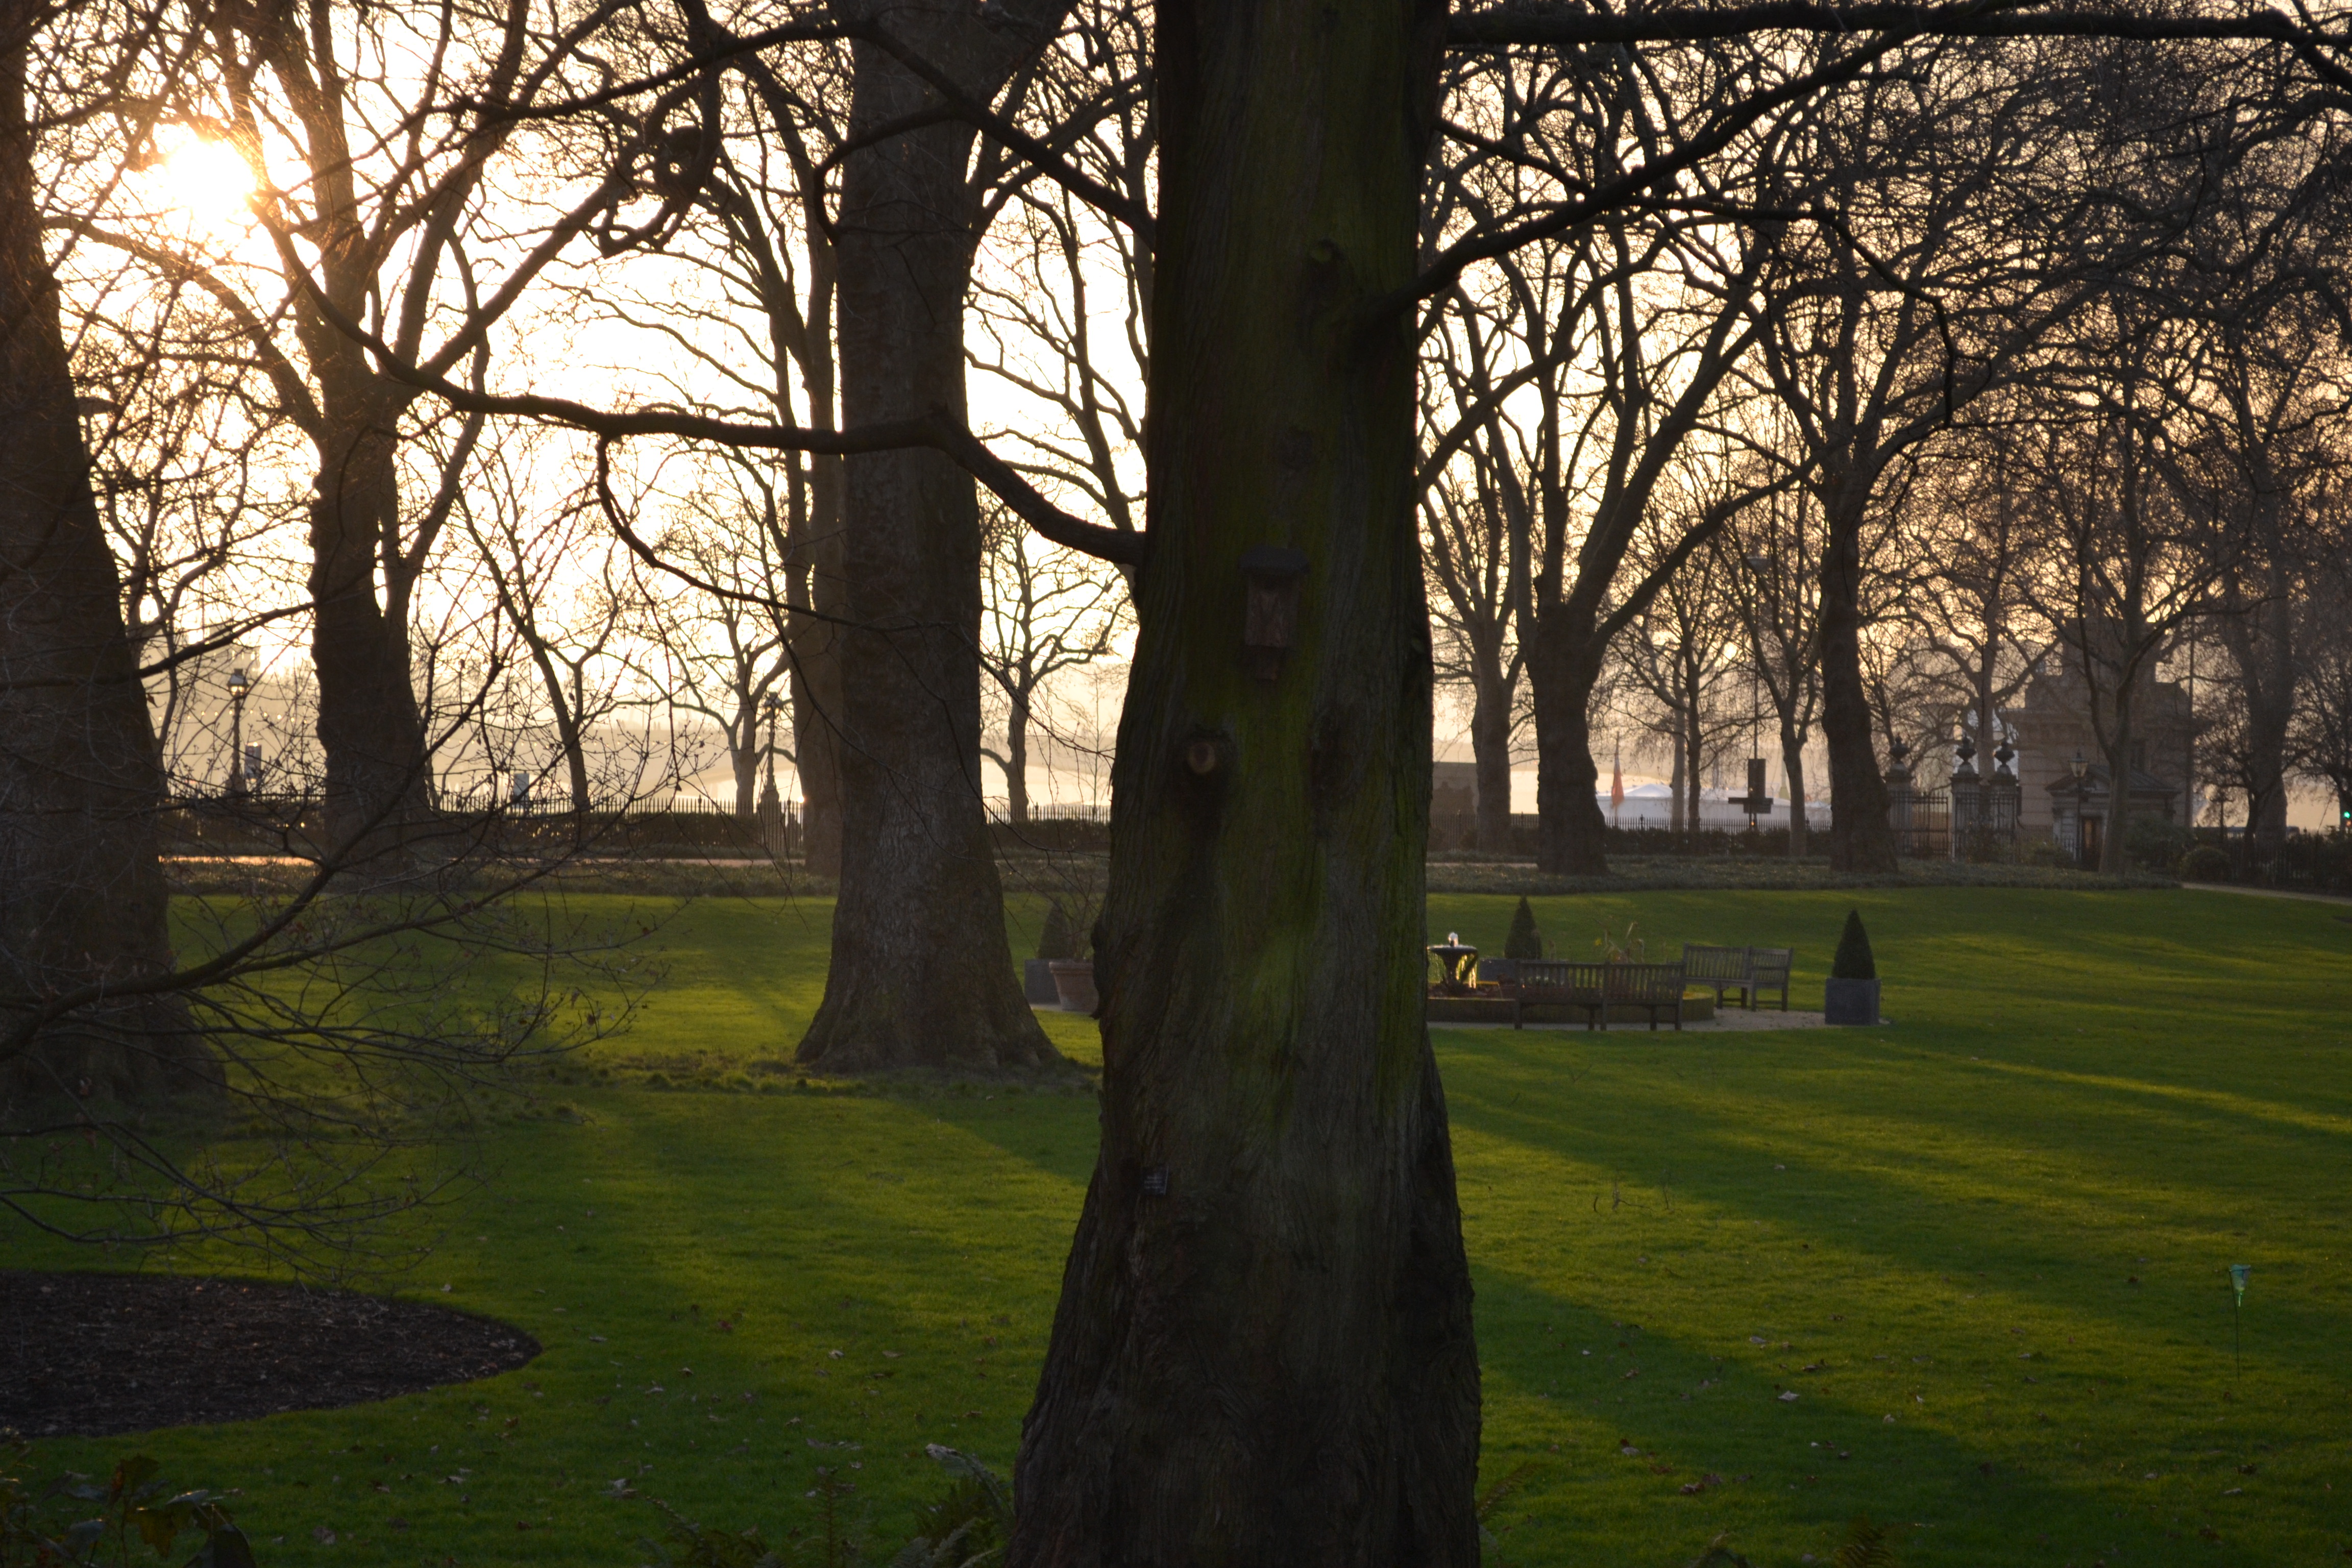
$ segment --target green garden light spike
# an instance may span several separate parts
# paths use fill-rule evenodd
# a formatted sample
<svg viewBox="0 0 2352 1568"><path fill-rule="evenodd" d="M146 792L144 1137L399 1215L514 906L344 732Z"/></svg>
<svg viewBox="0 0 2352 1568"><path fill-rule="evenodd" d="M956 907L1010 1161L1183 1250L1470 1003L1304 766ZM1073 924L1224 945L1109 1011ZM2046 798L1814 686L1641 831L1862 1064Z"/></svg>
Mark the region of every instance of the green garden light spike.
<svg viewBox="0 0 2352 1568"><path fill-rule="evenodd" d="M2233 1289L2233 1367L2237 1373L2242 1373L2242 1360L2239 1348L2240 1342L2239 1326L2243 1299L2251 1273L2251 1266L2246 1264L2231 1264L2228 1270Z"/></svg>

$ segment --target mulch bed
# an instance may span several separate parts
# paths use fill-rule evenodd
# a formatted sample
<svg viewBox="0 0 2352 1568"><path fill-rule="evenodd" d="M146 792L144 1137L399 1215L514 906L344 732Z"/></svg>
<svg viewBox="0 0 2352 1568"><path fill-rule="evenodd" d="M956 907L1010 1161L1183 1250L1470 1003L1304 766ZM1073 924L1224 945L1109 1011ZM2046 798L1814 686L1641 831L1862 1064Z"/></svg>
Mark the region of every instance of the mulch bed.
<svg viewBox="0 0 2352 1568"><path fill-rule="evenodd" d="M496 1374L526 1364L541 1352L538 1342L517 1329L446 1308L268 1283L166 1275L0 1271L0 1426L27 1437L113 1435L175 1426L245 1420L285 1411L347 1405Z"/></svg>

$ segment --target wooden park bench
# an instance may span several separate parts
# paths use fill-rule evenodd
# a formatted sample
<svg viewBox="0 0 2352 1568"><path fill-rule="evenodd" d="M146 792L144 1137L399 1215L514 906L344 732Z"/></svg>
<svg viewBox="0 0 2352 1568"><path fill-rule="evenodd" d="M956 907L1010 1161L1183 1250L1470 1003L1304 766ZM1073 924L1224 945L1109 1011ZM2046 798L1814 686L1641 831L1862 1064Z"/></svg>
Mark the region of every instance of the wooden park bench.
<svg viewBox="0 0 2352 1568"><path fill-rule="evenodd" d="M1683 963L1687 984L1713 990L1719 1007L1726 991L1738 991L1742 1005L1752 1011L1758 1007L1761 991L1778 990L1781 1010L1787 1012L1790 973L1793 950L1759 947L1730 947L1685 943Z"/></svg>
<svg viewBox="0 0 2352 1568"><path fill-rule="evenodd" d="M1684 966L1680 963L1585 963L1524 959L1517 963L1517 978L1512 992L1514 1029L1523 1027L1524 1010L1528 1005L1569 1006L1583 1010L1588 1029L1606 1028L1611 1007L1638 1007L1646 1010L1653 1032L1658 1027L1660 1011L1670 1011L1677 1032L1683 1027Z"/></svg>

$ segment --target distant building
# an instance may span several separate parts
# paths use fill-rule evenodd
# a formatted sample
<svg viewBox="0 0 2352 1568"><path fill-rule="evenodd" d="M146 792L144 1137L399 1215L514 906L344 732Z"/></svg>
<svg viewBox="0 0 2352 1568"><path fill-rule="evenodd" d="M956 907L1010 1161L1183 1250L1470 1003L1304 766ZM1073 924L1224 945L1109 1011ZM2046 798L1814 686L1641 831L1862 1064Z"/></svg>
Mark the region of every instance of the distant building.
<svg viewBox="0 0 2352 1568"><path fill-rule="evenodd" d="M2003 714L2016 736L2020 831L2054 837L2088 861L2097 857L2112 811L2109 770L2090 715L2089 690L2076 649L2063 643L2044 656L2016 706ZM2156 679L2152 668L2142 674L2136 689L2128 786L2131 814L2185 822L2192 814L2192 803L2186 798L2191 732L2189 700L2180 683ZM2078 782L2072 764L2078 754L2084 760L2084 773Z"/></svg>

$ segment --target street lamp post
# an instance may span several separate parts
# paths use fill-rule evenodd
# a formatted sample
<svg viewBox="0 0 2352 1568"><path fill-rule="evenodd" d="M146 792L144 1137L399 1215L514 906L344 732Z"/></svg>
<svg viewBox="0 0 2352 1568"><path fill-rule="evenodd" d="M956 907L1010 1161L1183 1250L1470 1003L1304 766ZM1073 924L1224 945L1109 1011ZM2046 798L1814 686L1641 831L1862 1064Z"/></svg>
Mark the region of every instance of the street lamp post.
<svg viewBox="0 0 2352 1568"><path fill-rule="evenodd" d="M774 768L777 725L782 705L777 696L771 692L763 700L762 710L767 724L767 737L765 753L766 791L772 796L775 792L775 778Z"/></svg>
<svg viewBox="0 0 2352 1568"><path fill-rule="evenodd" d="M226 793L230 799L241 799L249 792L242 732L242 710L249 690L249 681L246 671L240 668L232 670L227 679L227 689L232 703L232 730L231 767Z"/></svg>
<svg viewBox="0 0 2352 1568"><path fill-rule="evenodd" d="M756 814L761 838L772 857L781 859L785 852L782 808L775 779L776 727L781 707L779 699L772 692L763 700L761 710L767 722L765 781L758 802Z"/></svg>

